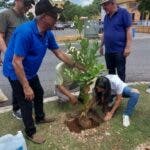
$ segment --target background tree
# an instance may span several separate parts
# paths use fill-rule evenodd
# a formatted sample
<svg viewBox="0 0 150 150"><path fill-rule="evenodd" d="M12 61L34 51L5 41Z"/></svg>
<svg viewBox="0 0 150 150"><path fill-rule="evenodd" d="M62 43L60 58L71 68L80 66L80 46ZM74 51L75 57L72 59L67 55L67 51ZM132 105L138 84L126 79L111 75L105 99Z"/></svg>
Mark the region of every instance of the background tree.
<svg viewBox="0 0 150 150"><path fill-rule="evenodd" d="M137 0L139 3L138 10L139 8L140 12L149 12L150 14L150 0Z"/></svg>
<svg viewBox="0 0 150 150"><path fill-rule="evenodd" d="M0 8L2 8L6 6L6 1L2 0L0 2Z"/></svg>
<svg viewBox="0 0 150 150"><path fill-rule="evenodd" d="M87 7L88 8L87 13L87 14L89 17L92 16L99 16L100 14L101 7L100 6L100 0L94 0L92 4Z"/></svg>
<svg viewBox="0 0 150 150"><path fill-rule="evenodd" d="M78 17L82 16L82 7L72 3L73 2L67 1L66 1L64 5L64 9L60 17L60 20L63 21L73 21L74 20L74 16L77 15Z"/></svg>
<svg viewBox="0 0 150 150"><path fill-rule="evenodd" d="M74 19L74 23L75 27L78 31L78 32L80 35L81 37L82 30L83 32L84 24L83 20L82 20L77 16L75 16Z"/></svg>
<svg viewBox="0 0 150 150"><path fill-rule="evenodd" d="M138 8L141 13L142 18L140 19L145 20L146 18L145 17L149 14L150 15L150 1L148 0L137 0L138 4L139 2ZM150 16L149 17L148 19L150 19Z"/></svg>
<svg viewBox="0 0 150 150"><path fill-rule="evenodd" d="M13 2L9 2L9 0L0 0L0 8L7 8L13 5Z"/></svg>
<svg viewBox="0 0 150 150"><path fill-rule="evenodd" d="M85 6L83 7L79 5L73 4L72 2L68 1L65 2L64 6L64 10L60 17L60 20L63 21L73 21L75 16L78 16L80 18L81 16L85 16L89 18L92 18L94 16L99 16L100 14L100 0L94 0L93 3L88 6Z"/></svg>
<svg viewBox="0 0 150 150"><path fill-rule="evenodd" d="M31 20L35 17L34 16L32 12L28 12L27 15L28 19Z"/></svg>

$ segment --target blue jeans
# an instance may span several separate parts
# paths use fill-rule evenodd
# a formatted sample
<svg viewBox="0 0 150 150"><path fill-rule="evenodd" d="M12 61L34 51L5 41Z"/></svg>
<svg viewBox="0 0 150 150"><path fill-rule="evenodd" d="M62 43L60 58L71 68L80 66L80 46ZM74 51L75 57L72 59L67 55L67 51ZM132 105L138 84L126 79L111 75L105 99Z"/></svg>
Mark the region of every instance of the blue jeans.
<svg viewBox="0 0 150 150"><path fill-rule="evenodd" d="M136 92L133 91L133 89L127 86L127 88L126 86L123 90L122 96L126 98L129 98L127 105L127 106L124 111L124 115L126 115L131 116L136 104L137 104L140 94Z"/></svg>

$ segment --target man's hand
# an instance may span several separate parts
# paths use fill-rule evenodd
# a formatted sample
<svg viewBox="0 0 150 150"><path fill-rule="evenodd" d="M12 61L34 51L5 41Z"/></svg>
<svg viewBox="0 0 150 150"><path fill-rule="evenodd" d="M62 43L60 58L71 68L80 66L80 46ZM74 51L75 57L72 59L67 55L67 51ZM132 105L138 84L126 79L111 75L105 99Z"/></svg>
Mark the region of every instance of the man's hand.
<svg viewBox="0 0 150 150"><path fill-rule="evenodd" d="M100 47L99 52L101 53L99 54L103 56L104 55L104 51L103 47Z"/></svg>
<svg viewBox="0 0 150 150"><path fill-rule="evenodd" d="M78 102L78 98L77 100L76 96L72 95L71 94L70 99L71 104L76 105Z"/></svg>
<svg viewBox="0 0 150 150"><path fill-rule="evenodd" d="M130 48L125 48L124 53L125 58L126 57L130 55L131 51Z"/></svg>
<svg viewBox="0 0 150 150"><path fill-rule="evenodd" d="M111 112L107 112L107 113L104 118L104 121L108 121L112 118L113 114Z"/></svg>
<svg viewBox="0 0 150 150"><path fill-rule="evenodd" d="M35 96L33 91L31 87L29 85L24 87L23 86L23 90L25 95L25 99L29 100L27 101L32 101L33 100Z"/></svg>
<svg viewBox="0 0 150 150"><path fill-rule="evenodd" d="M131 26L127 28L126 31L126 46L124 50L124 55L125 57L129 56L129 55L131 52L131 46L132 40L131 29L132 27Z"/></svg>

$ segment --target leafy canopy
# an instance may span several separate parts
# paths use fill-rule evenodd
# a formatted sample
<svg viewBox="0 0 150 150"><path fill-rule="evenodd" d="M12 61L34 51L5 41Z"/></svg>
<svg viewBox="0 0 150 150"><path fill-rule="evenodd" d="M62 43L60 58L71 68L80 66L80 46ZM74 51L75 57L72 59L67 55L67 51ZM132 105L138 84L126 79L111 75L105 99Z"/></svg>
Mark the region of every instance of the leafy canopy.
<svg viewBox="0 0 150 150"><path fill-rule="evenodd" d="M150 0L137 0L139 3L138 9L142 12L150 12Z"/></svg>
<svg viewBox="0 0 150 150"><path fill-rule="evenodd" d="M85 66L86 70L87 71L83 72L75 68L71 69L72 70L68 69L65 70L65 74L71 78L71 80L72 80L78 83L80 87L82 87L91 83L91 81L101 73L104 71L104 65L99 63L98 56L97 58L97 54L99 47L99 46L98 42L94 42L90 44L89 40L87 39L82 39L80 43L80 48L78 49L74 47L70 47L69 49L69 53L71 54L74 61L79 63L84 66Z"/></svg>
<svg viewBox="0 0 150 150"><path fill-rule="evenodd" d="M94 0L93 3L88 6L85 6L83 7L79 5L74 4L71 2L67 0L68 1L65 1L63 13L61 14L60 19L62 21L73 21L75 16L78 16L80 18L81 16L85 16L89 18L92 18L94 16L99 16L100 12L100 1L102 0Z"/></svg>

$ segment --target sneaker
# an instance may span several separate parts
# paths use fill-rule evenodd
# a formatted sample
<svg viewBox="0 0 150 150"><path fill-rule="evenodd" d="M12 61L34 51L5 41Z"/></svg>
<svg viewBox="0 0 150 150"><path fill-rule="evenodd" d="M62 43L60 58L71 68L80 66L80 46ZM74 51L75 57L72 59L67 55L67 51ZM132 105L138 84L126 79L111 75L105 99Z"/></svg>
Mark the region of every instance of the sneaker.
<svg viewBox="0 0 150 150"><path fill-rule="evenodd" d="M150 93L150 88L146 89L146 92L149 93Z"/></svg>
<svg viewBox="0 0 150 150"><path fill-rule="evenodd" d="M123 115L123 126L126 127L130 126L130 119L128 115Z"/></svg>
<svg viewBox="0 0 150 150"><path fill-rule="evenodd" d="M22 119L21 110L20 109L16 111L13 111L12 115L17 119L20 120Z"/></svg>

